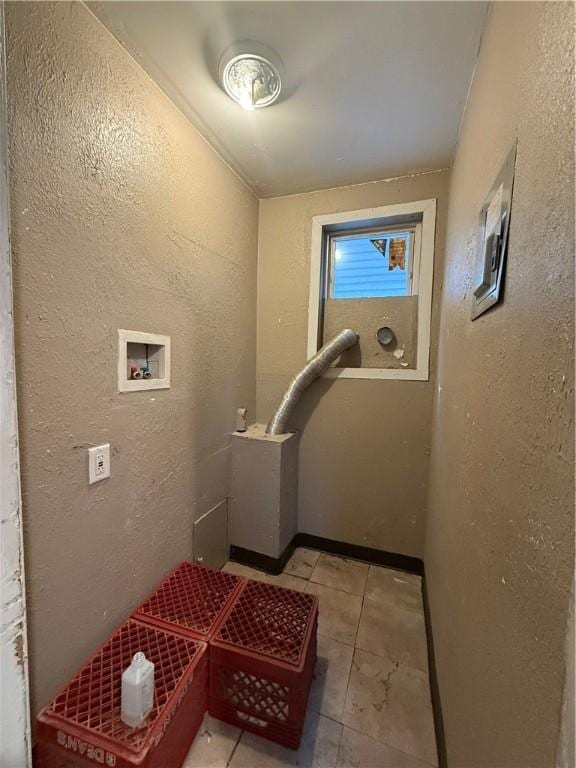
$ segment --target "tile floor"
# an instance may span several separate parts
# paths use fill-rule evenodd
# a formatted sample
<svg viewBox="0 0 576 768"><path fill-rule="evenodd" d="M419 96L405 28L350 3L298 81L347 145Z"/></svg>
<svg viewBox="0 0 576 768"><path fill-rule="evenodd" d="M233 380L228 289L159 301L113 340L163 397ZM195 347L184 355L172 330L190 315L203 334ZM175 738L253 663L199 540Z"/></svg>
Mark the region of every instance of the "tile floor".
<svg viewBox="0 0 576 768"><path fill-rule="evenodd" d="M300 750L292 751L207 716L186 759L185 768L280 768L288 766L302 768L424 768L438 765L428 676L426 642L420 577L305 549L297 549L281 575L271 576L232 562L225 564L224 570L262 581L317 594L320 602L318 646L318 660Z"/></svg>

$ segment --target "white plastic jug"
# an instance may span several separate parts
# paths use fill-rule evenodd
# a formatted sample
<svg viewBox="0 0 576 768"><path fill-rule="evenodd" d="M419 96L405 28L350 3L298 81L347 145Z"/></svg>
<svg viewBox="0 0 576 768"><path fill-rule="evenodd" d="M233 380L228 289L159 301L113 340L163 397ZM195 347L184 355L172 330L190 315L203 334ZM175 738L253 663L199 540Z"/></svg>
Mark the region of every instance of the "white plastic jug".
<svg viewBox="0 0 576 768"><path fill-rule="evenodd" d="M143 652L137 652L133 657L131 664L122 674L121 701L121 719L127 725L134 728L142 726L153 707L154 691L154 663L148 660Z"/></svg>

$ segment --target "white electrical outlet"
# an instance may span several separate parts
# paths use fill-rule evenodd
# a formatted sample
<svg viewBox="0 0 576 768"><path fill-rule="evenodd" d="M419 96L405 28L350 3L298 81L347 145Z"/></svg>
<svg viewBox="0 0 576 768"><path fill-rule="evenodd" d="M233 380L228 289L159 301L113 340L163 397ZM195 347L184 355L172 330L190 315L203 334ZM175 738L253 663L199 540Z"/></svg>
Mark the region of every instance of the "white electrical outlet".
<svg viewBox="0 0 576 768"><path fill-rule="evenodd" d="M89 467L89 484L93 484L102 480L110 477L110 444L106 444L88 449Z"/></svg>

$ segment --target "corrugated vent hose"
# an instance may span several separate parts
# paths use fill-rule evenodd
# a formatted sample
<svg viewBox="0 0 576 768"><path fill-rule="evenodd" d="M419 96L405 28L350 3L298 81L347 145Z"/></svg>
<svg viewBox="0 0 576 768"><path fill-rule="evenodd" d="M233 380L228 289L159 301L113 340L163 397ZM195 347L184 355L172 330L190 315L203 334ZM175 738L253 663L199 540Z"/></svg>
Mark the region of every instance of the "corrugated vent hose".
<svg viewBox="0 0 576 768"><path fill-rule="evenodd" d="M305 389L316 379L320 377L341 354L358 343L359 336L353 329L344 329L329 341L309 360L301 371L293 378L276 411L266 428L266 433L272 435L286 434L287 429L287 423L297 403Z"/></svg>

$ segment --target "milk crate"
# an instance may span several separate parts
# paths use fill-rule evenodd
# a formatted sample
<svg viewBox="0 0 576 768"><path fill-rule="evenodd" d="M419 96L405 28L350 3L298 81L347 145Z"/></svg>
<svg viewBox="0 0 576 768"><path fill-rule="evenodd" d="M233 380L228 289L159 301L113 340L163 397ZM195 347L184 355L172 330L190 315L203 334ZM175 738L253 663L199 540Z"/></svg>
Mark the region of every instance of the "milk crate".
<svg viewBox="0 0 576 768"><path fill-rule="evenodd" d="M296 750L300 743L309 691L313 676L317 650L316 640L318 609L318 600L316 596L250 580L220 623L210 644L209 711L213 716Z"/></svg>
<svg viewBox="0 0 576 768"><path fill-rule="evenodd" d="M203 641L208 642L212 636L219 620L241 589L246 580L242 577L207 567L197 563L183 562L169 574L134 613L134 618L145 623Z"/></svg>
<svg viewBox="0 0 576 768"><path fill-rule="evenodd" d="M35 768L81 768L99 766L110 768L179 768L183 762L202 721L207 706L208 647L203 643L158 629L130 619L120 627L38 716L35 755ZM137 651L142 651L155 665L154 675L155 681L154 708L141 728L129 728L120 719L121 693L121 676Z"/></svg>

